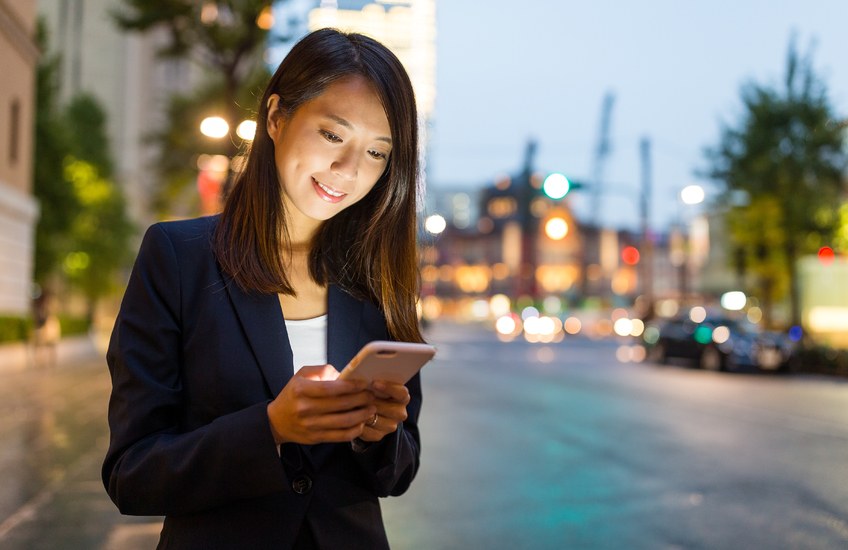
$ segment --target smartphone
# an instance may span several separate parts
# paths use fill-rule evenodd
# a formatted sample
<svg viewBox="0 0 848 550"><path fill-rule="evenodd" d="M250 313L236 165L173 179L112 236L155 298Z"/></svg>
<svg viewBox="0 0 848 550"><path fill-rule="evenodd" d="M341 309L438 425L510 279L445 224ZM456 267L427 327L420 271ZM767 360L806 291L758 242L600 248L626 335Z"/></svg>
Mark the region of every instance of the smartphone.
<svg viewBox="0 0 848 550"><path fill-rule="evenodd" d="M372 341L365 345L340 373L339 379L363 379L369 382L376 380L384 380L401 384L405 384L430 360L434 357L436 350L433 346L426 344L389 341Z"/></svg>

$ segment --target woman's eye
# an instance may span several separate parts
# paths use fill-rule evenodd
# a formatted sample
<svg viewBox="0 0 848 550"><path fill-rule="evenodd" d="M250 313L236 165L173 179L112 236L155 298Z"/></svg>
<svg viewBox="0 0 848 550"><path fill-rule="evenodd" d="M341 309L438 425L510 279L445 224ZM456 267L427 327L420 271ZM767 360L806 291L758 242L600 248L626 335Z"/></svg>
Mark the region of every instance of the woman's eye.
<svg viewBox="0 0 848 550"><path fill-rule="evenodd" d="M386 160L388 157L388 155L379 151L373 150L369 150L368 153L370 156L376 160Z"/></svg>
<svg viewBox="0 0 848 550"><path fill-rule="evenodd" d="M340 137L333 133L325 130L321 130L320 132L324 137L324 138L333 143L338 143L342 141Z"/></svg>

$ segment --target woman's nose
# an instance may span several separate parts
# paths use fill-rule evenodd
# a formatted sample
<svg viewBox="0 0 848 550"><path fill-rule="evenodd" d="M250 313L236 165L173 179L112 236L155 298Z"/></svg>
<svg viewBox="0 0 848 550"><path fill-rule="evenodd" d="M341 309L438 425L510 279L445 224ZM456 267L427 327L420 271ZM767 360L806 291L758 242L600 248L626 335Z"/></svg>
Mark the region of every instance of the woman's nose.
<svg viewBox="0 0 848 550"><path fill-rule="evenodd" d="M340 153L338 157L334 161L331 167L332 171L338 176L346 180L353 180L356 178L358 170L358 158L354 151L346 149Z"/></svg>

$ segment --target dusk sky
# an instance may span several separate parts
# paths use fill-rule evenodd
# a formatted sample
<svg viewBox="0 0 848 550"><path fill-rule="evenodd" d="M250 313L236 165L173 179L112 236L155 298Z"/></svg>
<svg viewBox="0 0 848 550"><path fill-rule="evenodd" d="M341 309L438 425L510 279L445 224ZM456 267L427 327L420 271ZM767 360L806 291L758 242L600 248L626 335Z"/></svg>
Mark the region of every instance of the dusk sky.
<svg viewBox="0 0 848 550"><path fill-rule="evenodd" d="M695 172L706 167L704 149L718 144L722 122L736 126L740 121L742 85L753 82L782 88L789 45L794 33L799 54L811 57L838 117L848 120L848 0L727 0L693 1L657 0L627 1L519 0L437 0L437 91L435 111L429 130L427 181L430 188L481 188L503 173L514 174L521 170L526 142L533 137L538 143L535 167L542 173L559 171L576 180L591 181L604 95L614 93L609 136L611 151L603 171L602 222L637 229L641 170L639 144L643 137L650 138L653 192L651 227L662 231L677 217L688 218L700 207L682 207L677 198L680 188L695 183L706 186L709 199L711 183L698 178ZM572 193L568 200L578 214L589 215L589 192ZM311 0L288 0L287 9L302 16L318 2ZM343 7L367 2L338 2Z"/></svg>
<svg viewBox="0 0 848 550"><path fill-rule="evenodd" d="M644 136L651 138L654 197L652 226L661 229L678 214L677 190L691 183L704 183L693 172L705 166L703 148L718 143L721 121L737 124L741 110L740 89L748 81L782 86L790 37L795 31L800 54L812 53L813 65L826 84L832 104L841 118L848 118L848 3L843 0L760 0L683 2L670 0L614 1L452 0L437 2L438 42L436 112L430 134L429 185L479 187L503 172L518 172L528 137L538 140L537 168L542 171L561 171L573 178L588 180L591 176L603 98L607 90L615 93L610 132L612 150L604 172L608 190L602 200L605 221L637 227L640 174L639 141ZM588 206L588 194L571 198L577 211Z"/></svg>

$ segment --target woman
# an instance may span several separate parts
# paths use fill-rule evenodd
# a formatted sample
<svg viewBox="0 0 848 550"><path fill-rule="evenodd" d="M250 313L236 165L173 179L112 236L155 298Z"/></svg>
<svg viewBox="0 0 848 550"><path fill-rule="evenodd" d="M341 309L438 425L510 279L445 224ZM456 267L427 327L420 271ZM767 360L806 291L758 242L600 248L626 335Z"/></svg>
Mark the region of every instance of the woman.
<svg viewBox="0 0 848 550"><path fill-rule="evenodd" d="M245 165L220 216L153 225L146 233L114 328L107 356L113 384L109 410L111 441L102 472L108 493L124 514L165 515L160 548L388 548L377 497L403 494L418 470L419 444L417 421L422 398L418 376L404 385L337 380L338 372L366 342L379 339L422 341L415 312L417 277L415 212L417 164L417 132L414 96L407 74L390 50L368 37L325 29L309 34L294 47L273 76L260 103L257 132Z"/></svg>

